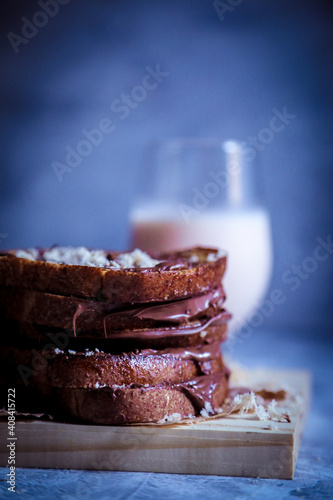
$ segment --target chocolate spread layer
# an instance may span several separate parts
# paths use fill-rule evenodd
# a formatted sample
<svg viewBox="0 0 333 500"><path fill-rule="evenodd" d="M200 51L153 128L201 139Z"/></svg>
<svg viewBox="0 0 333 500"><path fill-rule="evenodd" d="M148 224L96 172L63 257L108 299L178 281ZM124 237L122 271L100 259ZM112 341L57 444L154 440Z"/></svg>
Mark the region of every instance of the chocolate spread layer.
<svg viewBox="0 0 333 500"><path fill-rule="evenodd" d="M153 320L156 324L157 328L159 323L165 324L169 323L176 325L192 321L202 314L206 312L208 317L214 316L222 311L222 306L225 300L225 294L221 286L204 295L169 302L138 305L129 304L125 305L105 305L98 302L88 301L85 302L78 299L70 298L76 306L76 310L73 316L73 328L74 336L77 336L77 321L80 316L88 311L103 314L103 326L105 338L109 336L107 332L112 328L112 324L117 318L121 319L138 318L141 320Z"/></svg>
<svg viewBox="0 0 333 500"><path fill-rule="evenodd" d="M199 415L204 409L208 416L215 413L217 409L214 400L214 393L224 378L228 379L229 375L227 372L218 372L198 377L186 382L175 384L176 387L184 393L192 403Z"/></svg>
<svg viewBox="0 0 333 500"><path fill-rule="evenodd" d="M169 321L178 324L194 317L213 306L216 309L221 309L222 305L225 300L225 295L222 286L204 295L161 304L145 305L138 307L130 307L108 314L111 315L120 314L122 315L143 318L155 319L157 321Z"/></svg>
<svg viewBox="0 0 333 500"><path fill-rule="evenodd" d="M224 310L222 310L219 314L209 319L202 320L186 326L181 325L177 327L149 329L141 330L119 331L105 332L107 339L141 339L160 338L165 337L165 338L183 335L189 335L202 332L206 328L209 326L215 326L227 323L231 318L231 314ZM97 337L88 334L84 334L85 337Z"/></svg>
<svg viewBox="0 0 333 500"><path fill-rule="evenodd" d="M208 319L221 312L225 298L222 287L215 288L202 295L171 301L136 304L131 303L113 304L103 302L64 296L33 290L20 289L13 287L0 287L0 314L14 321L74 331L74 336L79 335L81 331L95 332L102 336L107 337L107 332L115 330L120 331L165 328L193 323L194 321Z"/></svg>

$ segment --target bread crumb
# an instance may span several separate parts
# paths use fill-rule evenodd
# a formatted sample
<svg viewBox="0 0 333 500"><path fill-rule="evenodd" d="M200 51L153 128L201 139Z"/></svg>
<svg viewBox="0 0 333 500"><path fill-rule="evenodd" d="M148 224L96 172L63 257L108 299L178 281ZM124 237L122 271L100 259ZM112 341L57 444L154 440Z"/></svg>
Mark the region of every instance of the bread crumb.
<svg viewBox="0 0 333 500"><path fill-rule="evenodd" d="M177 413L173 413L170 415L166 414L162 419L157 422L159 424L167 422L178 422L182 419L181 414Z"/></svg>
<svg viewBox="0 0 333 500"><path fill-rule="evenodd" d="M94 385L93 387L97 389L104 388L108 386L106 384L100 385L101 384L97 381Z"/></svg>
<svg viewBox="0 0 333 500"><path fill-rule="evenodd" d="M96 353L93 351L86 350L85 354L86 358L88 356L92 356Z"/></svg>
<svg viewBox="0 0 333 500"><path fill-rule="evenodd" d="M34 248L29 248L31 249L23 250L17 250L13 252L16 257L20 258L24 258L30 260L36 260L38 256L38 250Z"/></svg>
<svg viewBox="0 0 333 500"><path fill-rule="evenodd" d="M238 411L241 416L242 416L252 410L261 421L275 420L281 422L290 422L290 420L288 412L285 412L280 409L276 408L277 403L274 399L268 404L266 408L261 404L258 404L256 395L252 390L251 393L246 393L241 395L237 394L234 398L232 404L232 412Z"/></svg>
<svg viewBox="0 0 333 500"><path fill-rule="evenodd" d="M207 257L207 262L214 262L220 258L224 256L225 256L225 252L221 249L217 249L219 250L215 253L209 253Z"/></svg>
<svg viewBox="0 0 333 500"><path fill-rule="evenodd" d="M113 262L107 258L104 250L89 250L84 247L64 247L58 246L45 251L43 255L44 260L51 263L58 263L70 265L79 265L93 267L116 267Z"/></svg>
<svg viewBox="0 0 333 500"><path fill-rule="evenodd" d="M210 416L209 415L214 413L212 407L210 403L206 401L204 407L201 411L200 414L201 416L206 418Z"/></svg>
<svg viewBox="0 0 333 500"><path fill-rule="evenodd" d="M42 260L50 263L72 265L78 265L91 267L112 268L119 269L120 265L116 262L107 258L107 253L103 250L90 250L84 247L70 247L57 246L45 250L41 256L37 248L25 249L27 250L21 249L10 252L18 258L25 258L31 260Z"/></svg>
<svg viewBox="0 0 333 500"><path fill-rule="evenodd" d="M156 265L160 263L160 261L154 259L146 253L138 249L136 249L131 252L121 254L116 257L115 262L122 268L131 268L135 267L146 268L154 267Z"/></svg>

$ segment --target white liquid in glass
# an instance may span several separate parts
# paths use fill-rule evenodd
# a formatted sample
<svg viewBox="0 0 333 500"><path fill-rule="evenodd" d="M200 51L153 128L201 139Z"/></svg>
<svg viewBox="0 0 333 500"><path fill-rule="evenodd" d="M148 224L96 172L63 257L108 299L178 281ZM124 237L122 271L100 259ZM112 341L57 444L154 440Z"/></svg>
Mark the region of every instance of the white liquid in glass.
<svg viewBox="0 0 333 500"><path fill-rule="evenodd" d="M272 270L272 248L269 216L263 208L239 209L229 209L214 211L206 209L201 214L193 216L189 223L156 206L146 208L134 210L131 215L131 219L133 235L133 246L145 250L166 251L174 249L199 245L204 246L216 246L228 251L228 261L227 270L224 280L224 288L227 296L226 307L234 315L228 330L234 331L242 325L260 304L267 291Z"/></svg>

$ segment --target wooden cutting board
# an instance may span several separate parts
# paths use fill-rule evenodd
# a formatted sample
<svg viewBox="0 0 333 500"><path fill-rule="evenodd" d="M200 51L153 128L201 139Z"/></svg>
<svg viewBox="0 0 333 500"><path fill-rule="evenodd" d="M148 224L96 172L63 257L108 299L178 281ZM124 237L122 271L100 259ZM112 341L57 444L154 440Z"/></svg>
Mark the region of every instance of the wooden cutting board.
<svg viewBox="0 0 333 500"><path fill-rule="evenodd" d="M133 471L254 477L288 479L293 477L306 415L310 399L311 378L309 373L300 371L286 371L256 370L248 373L252 381L260 382L288 388L299 396L297 403L293 409L290 423L262 422L254 415L240 416L235 414L228 417L207 420L191 425L178 424L159 426L155 425L129 426L103 426L59 423L51 421L27 420L16 420L16 467L58 468ZM6 446L8 434L7 422L1 421L0 426L1 451L0 456L0 466L7 466L8 450ZM278 428L272 430L268 427L270 423Z"/></svg>

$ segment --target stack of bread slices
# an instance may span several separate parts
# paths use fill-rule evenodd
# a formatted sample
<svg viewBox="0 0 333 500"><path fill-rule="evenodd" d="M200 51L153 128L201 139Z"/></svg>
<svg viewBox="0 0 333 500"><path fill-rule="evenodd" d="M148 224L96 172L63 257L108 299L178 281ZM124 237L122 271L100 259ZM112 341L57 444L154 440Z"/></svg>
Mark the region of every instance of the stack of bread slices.
<svg viewBox="0 0 333 500"><path fill-rule="evenodd" d="M49 249L35 249L3 251L0 256L0 316L7 333L2 338L2 388L15 387L19 394L17 401L19 409L30 412L47 411L64 420L76 420L99 424L122 424L156 422L171 422L216 414L227 395L229 371L224 364L220 348L221 342L226 338L227 322L230 318L223 306L225 298L222 281L226 266L226 255L218 249L198 247L166 254L149 255L139 250L124 253L56 246Z"/></svg>

